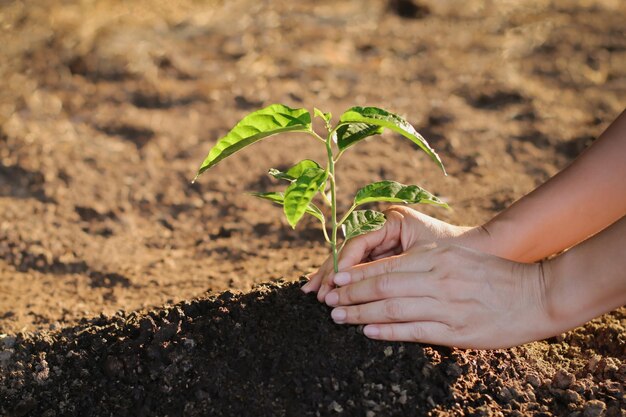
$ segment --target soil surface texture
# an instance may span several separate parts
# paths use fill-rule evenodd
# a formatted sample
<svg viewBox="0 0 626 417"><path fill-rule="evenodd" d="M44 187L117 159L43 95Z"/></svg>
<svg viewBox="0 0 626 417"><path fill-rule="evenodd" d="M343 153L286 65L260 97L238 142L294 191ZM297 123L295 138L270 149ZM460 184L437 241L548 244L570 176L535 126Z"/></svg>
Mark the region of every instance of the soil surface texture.
<svg viewBox="0 0 626 417"><path fill-rule="evenodd" d="M245 192L278 190L280 184L266 174L269 167L285 169L304 157L324 162L326 152L315 140L296 134L268 139L221 163L194 183L190 181L213 143L247 113L272 103L329 111L337 116L353 105L375 105L405 116L439 153L448 171L447 178L410 142L389 133L348 150L338 166L339 212L346 209L354 191L369 182L386 179L422 186L447 201L453 210L417 206L426 213L455 224L479 225L561 170L591 143L626 106L626 3L619 0L438 1L432 0L260 1L24 0L0 3L0 249L0 416L177 415L519 415L626 416L626 308L621 308L562 336L509 350L467 351L421 345L369 341L355 327L333 325L327 308L299 291L300 276L316 270L328 254L318 223L307 218L292 231L277 206L256 200Z"/></svg>
<svg viewBox="0 0 626 417"><path fill-rule="evenodd" d="M626 366L619 357L626 346L626 315L618 312L606 316L563 338L513 349L494 351L459 350L415 344L374 342L362 336L358 327L339 326L330 321L328 308L320 304L313 295L303 296L299 283L262 284L244 295L226 292L146 312L119 313L111 317L101 317L57 332L3 339L8 364L0 377L1 410L8 415L76 416L309 416L332 415L368 416L443 415L529 415L622 416L626 406L623 383L626 377ZM600 340L584 336L592 334L607 335Z"/></svg>

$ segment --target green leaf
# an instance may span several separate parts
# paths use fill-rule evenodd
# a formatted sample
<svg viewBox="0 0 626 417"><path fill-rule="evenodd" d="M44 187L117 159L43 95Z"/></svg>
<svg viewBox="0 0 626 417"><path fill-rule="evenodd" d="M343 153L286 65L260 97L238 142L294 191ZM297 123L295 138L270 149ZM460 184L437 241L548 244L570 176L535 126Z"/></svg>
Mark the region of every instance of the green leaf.
<svg viewBox="0 0 626 417"><path fill-rule="evenodd" d="M373 107L352 107L341 115L339 125L361 123L378 126L382 128L388 128L404 136L413 142L431 157L445 173L445 169L438 155L430 146L424 138L417 132L413 126L400 116L379 108ZM370 135L361 134L361 137L348 135L344 136L344 140L338 140L338 146L342 150L352 145L358 141Z"/></svg>
<svg viewBox="0 0 626 417"><path fill-rule="evenodd" d="M267 192L263 193L251 193L253 196L273 202L280 205L284 205L284 193L280 192ZM323 214L319 208L313 203L309 203L305 211L307 213L317 218L320 222L325 223L325 219Z"/></svg>
<svg viewBox="0 0 626 417"><path fill-rule="evenodd" d="M290 184L285 193L284 198L284 212L290 225L294 228L302 217L313 198L324 184L328 175L327 171L317 168L309 168L302 173L295 181Z"/></svg>
<svg viewBox="0 0 626 417"><path fill-rule="evenodd" d="M337 142L340 148L341 149L345 149L357 142L367 137L383 133L384 128L379 126L365 123L347 123L339 126L336 131L337 135Z"/></svg>
<svg viewBox="0 0 626 417"><path fill-rule="evenodd" d="M299 162L295 165L285 172L280 171L276 169L272 168L268 171L268 174L277 179L282 180L286 180L292 182L294 181L303 174L303 172L310 168L317 168L321 169L321 166L316 162L312 160L306 159Z"/></svg>
<svg viewBox="0 0 626 417"><path fill-rule="evenodd" d="M356 206L371 202L386 202L412 204L423 203L433 204L448 208L447 204L429 192L416 185L406 185L393 181L388 180L373 183L366 186L357 191L354 201L354 205Z"/></svg>
<svg viewBox="0 0 626 417"><path fill-rule="evenodd" d="M315 116L322 118L326 123L327 125L330 123L332 116L333 115L329 112L327 113L323 112L317 108L314 108L314 112Z"/></svg>
<svg viewBox="0 0 626 417"><path fill-rule="evenodd" d="M311 130L311 115L306 109L292 109L281 104L273 104L260 110L251 113L246 116L225 136L219 139L202 164L195 178L225 158L246 147L266 137L283 132L302 132Z"/></svg>
<svg viewBox="0 0 626 417"><path fill-rule="evenodd" d="M383 213L372 210L354 210L348 217L341 227L346 241L360 235L377 230L383 227L386 219Z"/></svg>

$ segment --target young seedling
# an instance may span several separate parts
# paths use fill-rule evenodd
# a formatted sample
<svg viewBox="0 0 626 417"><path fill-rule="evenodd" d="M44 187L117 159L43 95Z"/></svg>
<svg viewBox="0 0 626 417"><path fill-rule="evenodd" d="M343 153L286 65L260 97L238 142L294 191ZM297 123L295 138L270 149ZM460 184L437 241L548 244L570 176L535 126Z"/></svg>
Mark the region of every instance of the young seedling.
<svg viewBox="0 0 626 417"><path fill-rule="evenodd" d="M284 192L265 192L252 194L258 197L282 205L287 221L294 229L306 212L321 222L325 240L330 244L334 263L334 271L338 272L338 254L348 240L365 233L380 229L385 223L385 214L372 210L356 210L362 205L373 202L385 202L410 204L425 203L448 207L445 203L429 192L416 185L404 185L394 181L386 180L372 183L358 190L350 207L339 219L337 213L336 190L337 179L335 167L343 153L352 146L368 137L381 134L385 128L394 131L409 139L421 149L446 173L440 158L413 126L397 115L376 107L352 107L341 115L336 125L331 125L331 114L314 109L315 116L323 119L327 131L324 138L313 130L310 113L305 109L293 109L281 104L274 104L245 116L226 136L218 140L202 164L195 178L227 157L264 138L283 132L299 132L308 134L326 147L327 159L325 167L309 159L302 160L284 172L271 168L268 173L273 177L290 183ZM314 199L318 196L322 203L330 206L330 235L327 229L328 221ZM338 245L338 232L341 228L344 240Z"/></svg>

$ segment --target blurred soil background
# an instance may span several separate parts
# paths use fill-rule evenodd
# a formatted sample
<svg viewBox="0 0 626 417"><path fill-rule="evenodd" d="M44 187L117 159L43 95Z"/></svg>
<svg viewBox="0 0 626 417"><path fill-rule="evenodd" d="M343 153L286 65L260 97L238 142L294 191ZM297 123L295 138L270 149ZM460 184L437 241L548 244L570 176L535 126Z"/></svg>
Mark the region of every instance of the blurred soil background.
<svg viewBox="0 0 626 417"><path fill-rule="evenodd" d="M324 161L324 149L306 136L271 138L225 161L194 184L190 181L212 144L246 113L274 102L311 109L315 106L338 115L352 105L375 105L406 116L438 151L450 175L444 178L425 155L391 133L348 151L339 167L339 195L345 205L359 186L384 178L420 185L445 199L454 210L420 207L426 212L448 222L471 225L483 222L566 166L623 111L626 101L626 5L622 0L437 1L361 0L300 2L235 0L223 1L32 0L0 2L0 333L30 338L40 331L54 331L109 318L117 312L153 308L229 289L247 291L256 283L279 280L294 281L318 267L328 254L317 223L306 220L294 232L283 219L279 208L244 194L248 191L273 190L279 185L265 174L270 167L285 168L305 157ZM565 363L573 375L597 368L598 354L608 356L584 398L593 400L596 390L623 402L623 387L600 389L603 378L616 382L626 374L625 314L623 308L559 339L529 345L522 357L545 358L546 374L556 372L550 361ZM588 413L579 405L569 409L587 416L604 414L607 407L594 404ZM617 406L608 404L611 415L624 415Z"/></svg>
<svg viewBox="0 0 626 417"><path fill-rule="evenodd" d="M81 318L187 299L209 290L248 289L255 283L281 278L292 280L317 268L327 254L318 226L312 220L291 231L278 208L247 195L246 191L270 190L278 185L265 174L269 167L286 167L304 157L324 161L324 150L308 137L295 135L267 140L223 163L193 185L189 182L212 144L249 111L275 102L312 109L313 105L337 115L352 105L376 105L406 116L440 153L450 175L444 178L429 160L408 142L389 134L349 151L340 165L339 193L345 205L357 187L382 178L418 184L448 200L454 210L422 209L450 223L475 224L486 220L566 165L623 110L626 96L626 5L621 1L467 1L382 1L302 2L276 1L106 1L2 1L0 20L0 334L70 324Z"/></svg>

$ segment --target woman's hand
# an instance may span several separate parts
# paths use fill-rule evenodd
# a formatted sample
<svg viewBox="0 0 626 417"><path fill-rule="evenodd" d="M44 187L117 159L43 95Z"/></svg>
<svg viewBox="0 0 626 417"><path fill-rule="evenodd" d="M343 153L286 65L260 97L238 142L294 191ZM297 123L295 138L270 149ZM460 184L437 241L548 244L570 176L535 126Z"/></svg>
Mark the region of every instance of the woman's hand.
<svg viewBox="0 0 626 417"><path fill-rule="evenodd" d="M333 277L338 287L325 296L326 303L334 308L331 314L336 323L366 324L363 330L365 335L373 339L420 342L460 347L483 348L504 348L554 335L559 332L549 314L548 293L550 286L549 277L543 275L543 264L522 264L456 245L433 243L426 245L415 245L401 254L344 269ZM368 247L362 242L361 247Z"/></svg>
<svg viewBox="0 0 626 417"><path fill-rule="evenodd" d="M340 254L339 259L339 271L349 268L361 263L381 259L402 253L409 249L419 241L451 241L466 246L485 250L486 243L489 237L481 227L476 228L456 226L443 222L404 206L393 206L384 212L387 219L384 227L376 231L356 237L348 242ZM328 293L334 286L333 260L330 256L319 269L309 277L310 281L301 288L305 292L318 291L318 300L323 301Z"/></svg>

